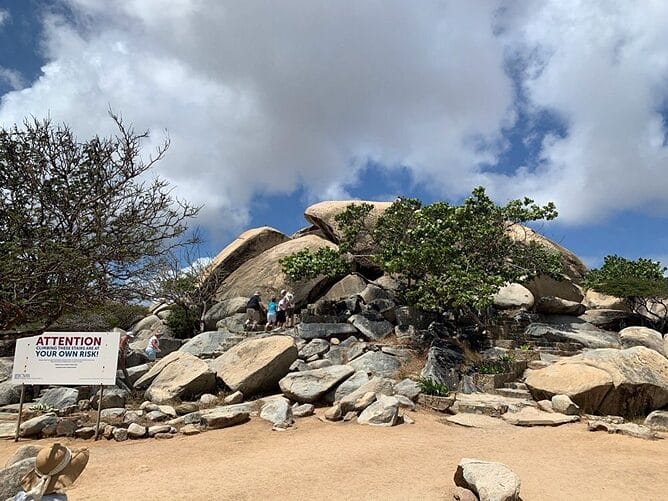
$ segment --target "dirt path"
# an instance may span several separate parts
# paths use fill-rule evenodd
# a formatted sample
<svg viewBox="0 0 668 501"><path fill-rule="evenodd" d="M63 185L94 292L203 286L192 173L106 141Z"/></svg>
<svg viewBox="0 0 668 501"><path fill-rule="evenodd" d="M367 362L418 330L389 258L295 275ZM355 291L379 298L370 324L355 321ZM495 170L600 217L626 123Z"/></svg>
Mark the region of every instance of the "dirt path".
<svg viewBox="0 0 668 501"><path fill-rule="evenodd" d="M461 457L470 457L503 462L512 468L522 479L523 500L668 500L668 440L649 441L588 431L582 423L553 428L516 428L501 422L498 428L482 430L442 424L440 415L421 412L411 414L417 423L388 429L362 426L351 423L324 423L313 417L298 420L295 427L285 432L272 432L269 424L257 418L246 424L228 429L211 431L192 437L179 436L170 440L146 440L121 442L69 442L71 447L90 446L91 461L82 476L68 493L71 500L174 500L181 499L214 500L288 499L295 500L353 499L376 500L416 500L449 499L453 474ZM4 463L17 446L12 442L1 442L0 463Z"/></svg>

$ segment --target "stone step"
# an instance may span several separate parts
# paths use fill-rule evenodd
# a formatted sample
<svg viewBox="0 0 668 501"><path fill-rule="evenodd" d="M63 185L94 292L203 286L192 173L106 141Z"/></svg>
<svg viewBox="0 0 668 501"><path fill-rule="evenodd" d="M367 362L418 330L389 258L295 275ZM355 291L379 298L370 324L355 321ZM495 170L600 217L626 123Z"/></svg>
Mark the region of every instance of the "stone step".
<svg viewBox="0 0 668 501"><path fill-rule="evenodd" d="M525 383L515 381L517 382L512 382L506 383L504 384L504 388L513 389L517 389L526 390L528 389Z"/></svg>
<svg viewBox="0 0 668 501"><path fill-rule="evenodd" d="M496 394L506 397L511 398L528 399L532 399L531 394L528 390L524 389L508 388L497 388L495 391Z"/></svg>

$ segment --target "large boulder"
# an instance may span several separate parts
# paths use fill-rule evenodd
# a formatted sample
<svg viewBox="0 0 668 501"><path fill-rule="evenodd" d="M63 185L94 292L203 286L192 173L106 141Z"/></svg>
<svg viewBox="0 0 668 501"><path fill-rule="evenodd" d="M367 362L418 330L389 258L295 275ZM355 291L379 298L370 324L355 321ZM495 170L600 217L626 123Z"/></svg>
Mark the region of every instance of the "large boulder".
<svg viewBox="0 0 668 501"><path fill-rule="evenodd" d="M536 301L534 307L536 312L548 314L569 315L579 316L584 313L586 309L584 305L578 302L552 296L543 296Z"/></svg>
<svg viewBox="0 0 668 501"><path fill-rule="evenodd" d="M560 245L552 241L528 227L518 224L514 224L508 229L508 233L511 238L516 241L525 243L536 242L548 250L559 254L565 275L571 280L578 284L582 279L587 269L583 262L572 252ZM583 298L575 299L555 294L546 294L553 295L567 299L579 301ZM543 295L533 293L536 298L541 297ZM529 287L530 290L534 291Z"/></svg>
<svg viewBox="0 0 668 501"><path fill-rule="evenodd" d="M393 333L394 329L393 325L382 317L378 318L367 313L352 315L348 320L360 333L370 340L379 340Z"/></svg>
<svg viewBox="0 0 668 501"><path fill-rule="evenodd" d="M339 243L343 237L343 233L335 218L338 214L342 212L351 204L371 204L373 208L367 219L372 227L387 208L391 206L391 202L364 201L350 200L348 201L326 201L317 203L308 207L305 211L304 216L306 220L315 225L333 242ZM371 240L363 238L358 251L371 250L369 246Z"/></svg>
<svg viewBox="0 0 668 501"><path fill-rule="evenodd" d="M354 369L347 365L334 365L328 367L291 373L287 375L279 381L279 385L283 393L292 400L304 403L312 403L317 402L332 388L349 377L354 373Z"/></svg>
<svg viewBox="0 0 668 501"><path fill-rule="evenodd" d="M616 334L608 331L603 330L576 317L556 315L546 315L541 317L539 322L532 323L526 329L524 335L530 339L543 340L551 342L565 342L578 343L584 347L589 348L616 348L620 346L619 340Z"/></svg>
<svg viewBox="0 0 668 501"><path fill-rule="evenodd" d="M322 247L337 248L337 246L329 241L314 235L308 235L294 240L290 240L275 246L259 255L246 261L230 273L220 285L217 292L217 300L223 300L235 297L249 297L258 289L265 299L277 294L282 289L288 289L293 292L296 306L300 306L319 296L331 281L324 276L292 282L283 272L279 261L284 257L305 249L314 251Z"/></svg>
<svg viewBox="0 0 668 501"><path fill-rule="evenodd" d="M444 385L451 389L457 388L460 381L460 365L464 362L464 357L462 353L446 343L441 341L435 341L428 351L425 365L421 372L420 376L425 379L430 379L436 382Z"/></svg>
<svg viewBox="0 0 668 501"><path fill-rule="evenodd" d="M233 315L240 313L245 313L246 309L246 305L248 301L249 297L233 297L214 304L207 312L204 317L205 328L211 330L215 329L218 322Z"/></svg>
<svg viewBox="0 0 668 501"><path fill-rule="evenodd" d="M146 399L159 404L168 402L175 399L186 399L195 397L203 393L209 393L215 390L216 382L214 373L206 362L188 353L180 352L174 352L177 354L170 363L165 365L152 381L145 394Z"/></svg>
<svg viewBox="0 0 668 501"><path fill-rule="evenodd" d="M33 437L39 435L45 427L55 427L57 423L57 416L53 413L46 414L34 417L21 423L19 431L19 435L22 437Z"/></svg>
<svg viewBox="0 0 668 501"><path fill-rule="evenodd" d="M557 297L578 303L582 301L583 297L582 291L573 281L566 277L562 277L561 281L547 275L540 275L533 278L523 285L532 292L535 300L545 297Z"/></svg>
<svg viewBox="0 0 668 501"><path fill-rule="evenodd" d="M668 405L668 359L642 345L627 349L603 349L591 350L575 356L563 359L543 369L527 371L525 382L535 400L549 399L554 395L562 394L568 396L586 413L630 416L645 415L650 412Z"/></svg>
<svg viewBox="0 0 668 501"><path fill-rule="evenodd" d="M612 296L595 291L591 289L586 289L582 303L589 309L605 309L629 312L630 311L627 303L623 298Z"/></svg>
<svg viewBox="0 0 668 501"><path fill-rule="evenodd" d="M532 293L525 287L516 283L511 283L502 287L493 297L493 305L499 309L507 309L524 308L528 309L532 307L534 303L534 298Z"/></svg>
<svg viewBox="0 0 668 501"><path fill-rule="evenodd" d="M60 410L76 405L79 397L79 392L77 388L55 387L46 390L36 403L55 409Z"/></svg>
<svg viewBox="0 0 668 501"><path fill-rule="evenodd" d="M644 346L661 354L664 354L663 338L662 334L655 330L647 327L635 326L623 328L619 333L620 340L624 348L627 348L635 346Z"/></svg>
<svg viewBox="0 0 668 501"><path fill-rule="evenodd" d="M363 424L377 426L392 426L396 424L398 420L399 400L393 396L379 395L377 400L363 410L357 420L358 424Z"/></svg>
<svg viewBox="0 0 668 501"><path fill-rule="evenodd" d="M373 376L388 377L394 376L399 370L401 366L400 360L396 357L387 353L370 351L361 356L357 357L348 364L357 371L364 371Z"/></svg>
<svg viewBox="0 0 668 501"><path fill-rule="evenodd" d="M194 337L180 347L179 351L189 353L199 358L214 358L219 356L237 343L239 339L238 335L229 332L221 331L206 331Z"/></svg>
<svg viewBox="0 0 668 501"><path fill-rule="evenodd" d="M367 284L365 280L360 275L352 274L345 277L331 287L323 297L329 300L338 300L343 299L360 294L366 288Z"/></svg>
<svg viewBox="0 0 668 501"><path fill-rule="evenodd" d="M607 330L618 331L629 324L629 320L633 317L631 313L617 309L604 309L589 309L579 316L580 319L597 327Z"/></svg>
<svg viewBox="0 0 668 501"><path fill-rule="evenodd" d="M456 485L473 491L478 497L480 501L515 501L520 499L520 489L521 483L519 477L507 466L501 463L483 461L475 459L463 458L459 463L454 476L454 481Z"/></svg>
<svg viewBox="0 0 668 501"><path fill-rule="evenodd" d="M218 377L229 387L235 391L240 391L247 396L253 395L265 390L273 389L282 377L288 373L290 366L298 357L298 351L294 340L287 336L268 336L270 337L249 339L238 344L216 359L212 365Z"/></svg>
<svg viewBox="0 0 668 501"><path fill-rule="evenodd" d="M258 256L264 252L290 239L289 237L278 231L270 227L264 227L249 229L240 235L217 255L216 255L207 269L203 285L207 287L209 283L219 284L234 271L248 261ZM249 294L242 294L243 297Z"/></svg>

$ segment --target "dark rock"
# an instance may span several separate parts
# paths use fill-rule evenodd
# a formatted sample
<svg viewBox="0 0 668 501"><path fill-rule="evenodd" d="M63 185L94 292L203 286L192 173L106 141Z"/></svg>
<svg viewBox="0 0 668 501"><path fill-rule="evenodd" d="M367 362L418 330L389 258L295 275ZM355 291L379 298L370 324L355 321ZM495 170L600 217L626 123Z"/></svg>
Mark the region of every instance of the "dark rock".
<svg viewBox="0 0 668 501"><path fill-rule="evenodd" d="M328 338L335 336L340 338L358 334L358 330L353 326L347 323L311 323L309 324L301 323L297 325L297 334L300 338L308 340L318 338Z"/></svg>

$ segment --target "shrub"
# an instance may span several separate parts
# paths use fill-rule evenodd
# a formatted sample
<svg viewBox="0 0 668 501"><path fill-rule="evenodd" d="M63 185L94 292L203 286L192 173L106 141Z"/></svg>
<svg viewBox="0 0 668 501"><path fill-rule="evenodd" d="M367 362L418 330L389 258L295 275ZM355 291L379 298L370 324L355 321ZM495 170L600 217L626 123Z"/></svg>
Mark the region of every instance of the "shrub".
<svg viewBox="0 0 668 501"><path fill-rule="evenodd" d="M440 396L447 396L449 393L449 388L445 385L437 382L429 378L421 378L418 380L418 384L422 393L429 395Z"/></svg>
<svg viewBox="0 0 668 501"><path fill-rule="evenodd" d="M199 310L196 308L187 308L183 306L174 307L165 321L165 323L171 330L176 338L181 339L193 337L199 333Z"/></svg>

